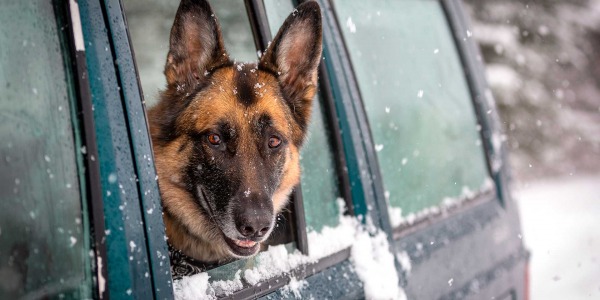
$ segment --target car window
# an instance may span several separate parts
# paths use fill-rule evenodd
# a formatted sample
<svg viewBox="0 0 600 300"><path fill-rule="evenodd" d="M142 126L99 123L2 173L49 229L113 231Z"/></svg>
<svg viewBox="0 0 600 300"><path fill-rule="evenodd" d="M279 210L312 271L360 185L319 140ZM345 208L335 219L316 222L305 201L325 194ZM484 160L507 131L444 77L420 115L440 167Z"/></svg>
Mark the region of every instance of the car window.
<svg viewBox="0 0 600 300"><path fill-rule="evenodd" d="M429 208L476 192L487 182L488 174L479 128L464 72L442 5L439 1L426 0L388 1L346 1L334 0L337 17L356 76L374 140L374 144L382 174L386 197L389 201L391 224L396 226L416 215L423 214Z"/></svg>
<svg viewBox="0 0 600 300"><path fill-rule="evenodd" d="M301 162L302 172L301 183L307 226L312 229L319 230L324 226L336 226L339 214L336 199L340 196L333 153L329 138L330 132L326 125L321 98L315 99L309 134L301 153ZM142 87L147 106L151 106L156 103L159 91L166 86L163 72L171 26L178 6L178 2L167 2L156 0L125 0L124 5ZM211 5L215 11L221 25L225 46L232 58L241 61L257 61L257 52L245 6L242 1L210 1ZM292 1L264 1L272 33L275 34L284 20L293 9Z"/></svg>
<svg viewBox="0 0 600 300"><path fill-rule="evenodd" d="M62 54L66 47L64 32L60 27L51 1L35 0L31 1L12 1L4 3L0 12L0 21L3 25L0 35L0 169L0 299L91 298L90 245L86 209L81 194L85 195L85 185L80 185L83 172L78 166L82 161L82 149L80 145L70 73L64 66L70 66L67 55ZM56 14L63 11L57 7Z"/></svg>
<svg viewBox="0 0 600 300"><path fill-rule="evenodd" d="M331 144L330 131L327 125L321 98L315 100L309 134L301 154L301 165L303 173L301 179L302 198L304 203L307 228L319 231L325 226L337 226L339 218L338 204L335 200L340 197L340 192L336 169L335 159ZM124 0L124 6L129 30L135 54L136 63L146 103L149 107L157 102L158 92L166 87L163 71L167 53L170 31L179 3L154 0ZM225 46L232 58L241 61L257 61L258 55L251 26L244 1L210 1L221 26ZM261 264L259 260L252 258L234 261L207 271L212 281L225 280L234 280L240 270L256 267ZM273 36L293 9L291 1L280 1L278 2L265 2ZM294 234L290 228L296 225L286 220L289 216L283 213L280 222L287 223L271 235L270 244L278 244L283 243L288 252L295 252L296 245L292 243Z"/></svg>
<svg viewBox="0 0 600 300"><path fill-rule="evenodd" d="M331 143L331 131L326 124L322 97L318 93L314 100L312 116L307 138L301 152L301 186L304 205L306 223L309 230L319 231L325 226L334 226L338 225L340 211L335 200L341 196L334 158L334 153ZM286 18L294 9L292 1L270 0L264 2L270 29L273 36L275 35Z"/></svg>

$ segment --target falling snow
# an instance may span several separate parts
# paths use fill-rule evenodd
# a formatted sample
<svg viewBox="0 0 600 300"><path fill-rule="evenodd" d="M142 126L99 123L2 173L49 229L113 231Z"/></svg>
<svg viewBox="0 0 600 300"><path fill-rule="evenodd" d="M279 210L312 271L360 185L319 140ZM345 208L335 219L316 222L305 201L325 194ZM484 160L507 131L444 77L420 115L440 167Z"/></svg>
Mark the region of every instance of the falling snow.
<svg viewBox="0 0 600 300"><path fill-rule="evenodd" d="M353 21L351 17L349 17L346 21L346 25L349 30L351 33L355 33L356 31L356 26Z"/></svg>

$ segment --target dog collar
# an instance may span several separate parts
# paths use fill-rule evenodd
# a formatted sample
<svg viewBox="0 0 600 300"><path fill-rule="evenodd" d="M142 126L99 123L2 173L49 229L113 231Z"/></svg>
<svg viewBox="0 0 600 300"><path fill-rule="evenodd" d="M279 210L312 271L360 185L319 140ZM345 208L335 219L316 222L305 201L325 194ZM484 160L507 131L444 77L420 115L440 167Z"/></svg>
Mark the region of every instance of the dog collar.
<svg viewBox="0 0 600 300"><path fill-rule="evenodd" d="M205 271L213 268L219 265L218 263L205 263L194 259L186 255L180 250L174 247L169 243L167 243L169 252L170 264L170 268L173 280L177 280L180 279L184 276L191 276Z"/></svg>

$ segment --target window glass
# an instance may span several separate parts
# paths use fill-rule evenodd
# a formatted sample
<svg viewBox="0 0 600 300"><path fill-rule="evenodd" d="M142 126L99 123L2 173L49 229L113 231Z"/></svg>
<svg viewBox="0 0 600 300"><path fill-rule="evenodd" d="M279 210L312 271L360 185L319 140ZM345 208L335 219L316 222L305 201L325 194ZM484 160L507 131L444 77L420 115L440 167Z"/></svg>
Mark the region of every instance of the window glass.
<svg viewBox="0 0 600 300"><path fill-rule="evenodd" d="M307 228L319 231L325 226L334 226L338 224L339 213L336 200L340 195L338 180L330 135L330 131L325 121L325 117L322 98L318 95L314 100L313 109L308 137L301 151L301 184ZM274 37L284 20L295 8L290 0L264 0L270 29Z"/></svg>
<svg viewBox="0 0 600 300"><path fill-rule="evenodd" d="M59 30L51 1L34 0L30 1L4 1L0 10L0 21L3 25L0 35L0 158L0 265L0 299L91 298L91 282L89 237L87 219L81 196L84 187L80 185L78 163L81 159L79 140L71 118L74 109L71 86L67 83L70 75L65 67L70 64L64 61L62 51L66 48L64 31Z"/></svg>
<svg viewBox="0 0 600 300"><path fill-rule="evenodd" d="M166 80L163 73L165 63L169 47L169 37L177 9L180 1L148 0L124 0L129 31L135 52L135 56L145 101L149 107L158 102L158 93L166 87ZM249 21L243 1L210 1L211 6L214 10L222 27L225 46L231 57L239 61L257 61L257 54Z"/></svg>
<svg viewBox="0 0 600 300"><path fill-rule="evenodd" d="M458 52L440 2L423 0L387 1L346 1L334 0L336 12L356 75L374 139L377 154L389 203L397 211L399 207L404 215L419 212L429 207L439 205L445 197L455 198L469 190L477 192L488 177L485 158L470 94Z"/></svg>

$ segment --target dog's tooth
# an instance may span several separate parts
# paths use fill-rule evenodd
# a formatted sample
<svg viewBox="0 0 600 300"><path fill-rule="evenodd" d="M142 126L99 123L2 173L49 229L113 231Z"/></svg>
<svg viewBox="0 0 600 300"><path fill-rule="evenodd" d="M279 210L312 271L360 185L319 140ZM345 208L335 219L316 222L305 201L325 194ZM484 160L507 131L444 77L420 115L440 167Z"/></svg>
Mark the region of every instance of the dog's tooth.
<svg viewBox="0 0 600 300"><path fill-rule="evenodd" d="M246 241L234 240L235 244L241 247L245 247L248 248L252 247L256 245L256 242L252 241Z"/></svg>

